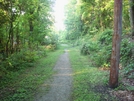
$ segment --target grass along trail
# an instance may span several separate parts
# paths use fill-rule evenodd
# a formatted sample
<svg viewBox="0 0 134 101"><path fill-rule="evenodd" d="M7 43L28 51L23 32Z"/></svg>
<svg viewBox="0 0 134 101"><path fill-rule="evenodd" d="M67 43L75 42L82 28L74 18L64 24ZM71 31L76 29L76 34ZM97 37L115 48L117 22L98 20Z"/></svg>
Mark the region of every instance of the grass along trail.
<svg viewBox="0 0 134 101"><path fill-rule="evenodd" d="M92 62L88 56L86 56L80 55L80 53L79 48L71 48L69 52L69 56L71 64L71 65L73 72L73 85L72 100L75 101L121 101L111 95L111 89L109 89L108 85L109 71L103 71L98 68L93 66L92 63Z"/></svg>
<svg viewBox="0 0 134 101"><path fill-rule="evenodd" d="M59 57L59 55L63 53L63 51L61 50L56 50L58 51L50 52L46 56L37 61L34 65L34 67L27 67L27 68L17 72L12 73L12 75L10 75L10 81L8 80L9 81L3 80L5 81L0 81L6 83L2 86L0 86L0 101L33 101L34 96L36 93L37 92L42 91L40 92L44 93L49 90L49 86L45 87L45 89L41 90L39 89L41 85L49 79L54 73L53 68L56 63L56 62Z"/></svg>
<svg viewBox="0 0 134 101"><path fill-rule="evenodd" d="M108 87L109 71L105 71L101 70L98 68L93 66L90 57L81 55L78 47L71 47L63 45L60 49L55 51L48 54L47 57L42 58L37 62L36 63L34 67L30 67L27 69L13 75L14 79L6 85L0 88L0 101L123 101L123 100L116 98L112 93L113 90ZM120 85L119 87L114 90L117 91L121 88L122 88ZM68 49L68 51L64 51L64 49ZM130 101L132 100L127 100Z"/></svg>

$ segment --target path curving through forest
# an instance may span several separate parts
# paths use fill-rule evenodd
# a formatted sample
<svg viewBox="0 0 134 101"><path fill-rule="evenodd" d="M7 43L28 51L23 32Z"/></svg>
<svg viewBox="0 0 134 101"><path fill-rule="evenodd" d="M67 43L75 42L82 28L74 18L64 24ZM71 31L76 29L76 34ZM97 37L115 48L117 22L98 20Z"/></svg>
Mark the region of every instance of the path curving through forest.
<svg viewBox="0 0 134 101"><path fill-rule="evenodd" d="M53 78L52 82L49 82L48 86L49 84L50 88L49 91L44 95L40 96L42 97L37 97L36 96L35 101L71 101L71 97L72 81L72 71L68 56L68 53L66 49L64 53L64 54L61 55L54 68L55 73L56 72L53 76Z"/></svg>

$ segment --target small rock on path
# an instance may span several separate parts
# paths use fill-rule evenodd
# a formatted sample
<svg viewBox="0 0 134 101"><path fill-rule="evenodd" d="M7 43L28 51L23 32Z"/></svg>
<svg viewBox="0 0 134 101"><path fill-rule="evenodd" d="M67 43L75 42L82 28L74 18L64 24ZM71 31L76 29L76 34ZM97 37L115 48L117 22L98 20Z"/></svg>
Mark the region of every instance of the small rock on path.
<svg viewBox="0 0 134 101"><path fill-rule="evenodd" d="M50 85L50 89L47 94L46 94L39 98L35 98L37 99L34 101L71 101L71 96L72 80L72 73L71 66L69 61L68 54L67 50L65 50L65 53L61 55L54 68L54 70L56 73L53 77L53 81L48 85Z"/></svg>

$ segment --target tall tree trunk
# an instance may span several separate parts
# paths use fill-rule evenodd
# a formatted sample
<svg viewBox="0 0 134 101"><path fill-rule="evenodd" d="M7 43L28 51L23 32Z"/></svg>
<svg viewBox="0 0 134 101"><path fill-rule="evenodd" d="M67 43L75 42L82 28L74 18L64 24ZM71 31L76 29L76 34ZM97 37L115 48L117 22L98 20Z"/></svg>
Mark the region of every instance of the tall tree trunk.
<svg viewBox="0 0 134 101"><path fill-rule="evenodd" d="M11 36L11 39L10 39L10 52L11 52L11 55L14 52L13 43L14 42L14 33L13 33L13 21L11 16L11 22L10 22L10 30L9 32ZM11 15L12 16L12 15Z"/></svg>
<svg viewBox="0 0 134 101"><path fill-rule="evenodd" d="M13 29L13 17L12 6L13 8L12 0L10 2L10 8L11 6L10 11L11 15L10 16L10 27L9 31L10 39L10 53L12 54L14 52L13 45L14 39L13 41L14 36Z"/></svg>
<svg viewBox="0 0 134 101"><path fill-rule="evenodd" d="M134 36L134 0L129 0L130 2L130 17L131 29L131 35Z"/></svg>
<svg viewBox="0 0 134 101"><path fill-rule="evenodd" d="M121 40L122 28L122 0L115 0L114 3L114 32L112 45L112 49L111 62L110 75L109 82L109 86L112 88L116 88L118 85L118 78L119 68L120 52L120 44Z"/></svg>
<svg viewBox="0 0 134 101"><path fill-rule="evenodd" d="M16 41L17 43L16 48L16 52L20 51L19 50L20 45L19 32L19 23L17 24L16 35Z"/></svg>
<svg viewBox="0 0 134 101"><path fill-rule="evenodd" d="M9 45L10 37L10 33L8 31L8 27L6 27L6 33L8 34L8 38L6 43L5 52L6 57L8 57L9 53Z"/></svg>
<svg viewBox="0 0 134 101"><path fill-rule="evenodd" d="M28 45L29 43L29 48L31 48L32 36L33 28L33 24L31 18L29 21L29 41Z"/></svg>
<svg viewBox="0 0 134 101"><path fill-rule="evenodd" d="M33 35L33 22L31 17L29 20L29 48L31 47L32 35L33 37L32 33ZM30 14L31 15L34 13L31 11Z"/></svg>

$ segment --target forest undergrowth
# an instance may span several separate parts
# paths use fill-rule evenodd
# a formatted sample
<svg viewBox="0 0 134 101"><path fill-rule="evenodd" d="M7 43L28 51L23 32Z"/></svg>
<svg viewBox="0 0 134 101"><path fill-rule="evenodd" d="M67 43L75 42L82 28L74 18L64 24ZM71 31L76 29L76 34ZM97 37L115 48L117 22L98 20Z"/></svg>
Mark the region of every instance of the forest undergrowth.
<svg viewBox="0 0 134 101"><path fill-rule="evenodd" d="M42 54L42 56L35 60L36 61L30 62L30 61L26 63L31 63L31 65L30 66L25 64L24 63L25 67L26 68L22 68L23 64L19 65L18 69L19 68L20 68L19 70L11 71L12 72L7 71L8 73L9 74L5 74L0 80L0 101L32 101L34 96L34 95L40 86L40 85L44 83L44 81L51 77L51 76L53 73L53 68L58 58L62 51L60 49L55 51L45 53L45 55ZM32 59L35 58L35 55L31 55L32 56L28 57ZM39 56L39 55L40 54L36 55ZM14 61L13 59L12 61ZM17 63L17 60L16 61Z"/></svg>
<svg viewBox="0 0 134 101"><path fill-rule="evenodd" d="M109 70L107 66L107 68L102 67L98 68L98 66L94 64L95 62L90 55L82 55L79 46L75 47L69 46L65 44L64 44L57 50L52 52L48 52L47 55L46 55L35 62L33 62L33 65L26 68L24 68L18 71L15 71L9 75L10 79L6 78L1 79L0 94L0 101L12 101L16 100L23 101L28 99L28 101L33 100L33 97L39 89L40 85L52 76L53 72L53 68L60 54L64 52L64 49L68 49L72 70L73 68L73 79L72 100L75 101L121 101L127 99L131 99L127 101L130 101L134 98L133 93L133 80L131 74L129 80L128 78L124 76L124 70L120 70L119 86L115 89L110 89L108 84L109 76ZM50 88L46 88L47 91Z"/></svg>
<svg viewBox="0 0 134 101"><path fill-rule="evenodd" d="M130 81L133 80L132 81L134 80L132 78L129 82L129 80L125 78L123 74L123 70L120 70L119 85L116 89L112 89L110 88L108 83L109 77L109 69L99 68L98 67L93 65L94 62L91 59L89 55L87 56L81 55L80 52L79 47L70 49L69 54L70 52L70 60L72 65L73 71L74 72L73 75L74 80L73 85L73 92L72 97L73 101L133 101L134 96L133 93L133 86L132 82L130 85ZM124 85L127 84L129 85Z"/></svg>
<svg viewBox="0 0 134 101"><path fill-rule="evenodd" d="M74 71L73 76L74 80L73 85L73 92L72 97L73 101L115 101L118 100L109 93L112 91L108 86L108 79L109 71L105 71L101 70L96 67L92 66L92 62L89 58L88 56L84 56L80 54L79 48L77 47L78 48L73 48L69 51L70 55L70 60L72 65L73 73Z"/></svg>

